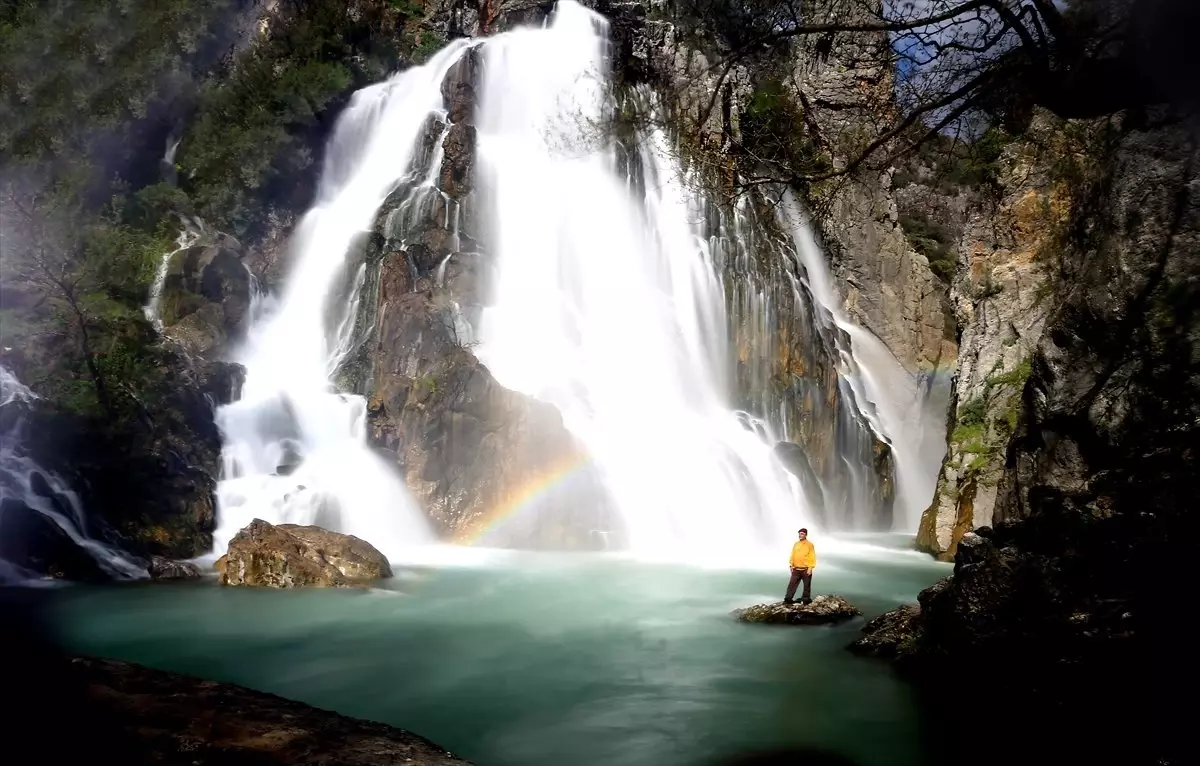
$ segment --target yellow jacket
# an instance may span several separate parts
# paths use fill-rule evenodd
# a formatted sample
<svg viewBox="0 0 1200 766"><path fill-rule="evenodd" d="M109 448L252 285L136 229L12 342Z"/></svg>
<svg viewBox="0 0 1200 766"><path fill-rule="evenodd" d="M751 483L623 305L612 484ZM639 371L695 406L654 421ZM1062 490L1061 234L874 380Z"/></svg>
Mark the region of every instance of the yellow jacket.
<svg viewBox="0 0 1200 766"><path fill-rule="evenodd" d="M792 568L803 569L811 569L816 567L816 558L815 549L812 543L807 540L798 540L793 546L789 562Z"/></svg>

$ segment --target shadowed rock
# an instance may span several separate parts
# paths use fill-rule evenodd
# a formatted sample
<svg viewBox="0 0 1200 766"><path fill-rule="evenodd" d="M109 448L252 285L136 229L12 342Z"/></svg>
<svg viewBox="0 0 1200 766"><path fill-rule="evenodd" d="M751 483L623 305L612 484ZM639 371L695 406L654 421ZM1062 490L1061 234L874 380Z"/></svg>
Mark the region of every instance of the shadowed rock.
<svg viewBox="0 0 1200 766"><path fill-rule="evenodd" d="M283 698L229 684L211 682L116 661L82 658L69 660L69 676L86 698L80 701L91 714L103 721L104 751L127 763L192 764L257 764L332 763L351 765L459 766L467 763L434 743L416 735L390 726L351 718Z"/></svg>
<svg viewBox="0 0 1200 766"><path fill-rule="evenodd" d="M189 580L200 579L201 575L199 567L189 562L174 560L159 556L153 556L147 569L152 580Z"/></svg>
<svg viewBox="0 0 1200 766"><path fill-rule="evenodd" d="M221 585L260 586L282 588L306 586L329 587L350 587L374 580L393 576L388 561L380 552L368 543L354 536L332 532L318 527L287 524L276 526L256 518L230 541L228 552L215 563Z"/></svg>
<svg viewBox="0 0 1200 766"><path fill-rule="evenodd" d="M734 610L732 614L740 621L757 623L799 625L813 625L832 624L845 621L861 615L860 611L842 597L834 595L819 595L814 598L811 604L794 603L789 605L782 602L755 605L747 608Z"/></svg>
<svg viewBox="0 0 1200 766"><path fill-rule="evenodd" d="M904 604L871 620L863 627L861 636L848 647L851 652L864 656L874 656L889 659L895 659L913 650L920 631L919 623L921 610L917 604Z"/></svg>

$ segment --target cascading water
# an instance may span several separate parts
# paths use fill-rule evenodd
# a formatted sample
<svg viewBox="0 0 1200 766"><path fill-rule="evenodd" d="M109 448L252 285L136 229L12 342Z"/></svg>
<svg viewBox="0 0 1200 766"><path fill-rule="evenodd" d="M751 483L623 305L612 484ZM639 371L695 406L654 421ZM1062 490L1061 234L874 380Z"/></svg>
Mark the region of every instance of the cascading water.
<svg viewBox="0 0 1200 766"><path fill-rule="evenodd" d="M449 308L456 339L470 346L501 385L555 405L600 474L604 505L618 512L623 544L642 554L729 559L775 549L801 524L817 527L817 504L859 528L878 523L861 509L879 501L868 423L893 449L907 509L924 490L920 473L903 454L912 441L894 404L880 396L883 380L864 334L838 314L812 250L798 234L795 242L812 285L802 286L790 265L766 283L729 276L727 258L746 259L756 229L735 215L730 249L713 237L713 207L689 187L663 131L640 130L633 150L613 139L614 100L607 69L607 21L573 1L563 0L545 27L514 30L479 42L455 41L426 64L357 93L330 142L318 201L296 230L293 269L283 296L257 296L242 361L248 372L241 399L217 413L225 440L216 551L255 516L275 522L317 523L368 539L392 557L433 537L396 474L367 448L364 397L337 392L331 380L362 341L375 290L368 265L354 257L384 200L396 194L380 231L402 246L411 227L435 208L450 236L452 254L484 258L494 267L491 294L467 316L453 301ZM773 448L778 440L797 440L793 399L760 395L739 413L730 329L752 317L762 321L752 342L770 346L773 311L786 302L852 338L820 353L843 356L832 390L820 395L835 407L822 478L784 469ZM437 190L443 143L451 128L442 83L469 48L478 48L475 174L469 205L473 238L484 253L457 253L466 203ZM440 287L450 254L434 270ZM808 305L811 291L825 312Z"/></svg>
<svg viewBox="0 0 1200 766"><path fill-rule="evenodd" d="M197 225L184 220L184 225L176 239L176 248L163 254L151 287L147 303L143 308L143 314L160 334L164 329L161 317L161 301L170 267L171 262L175 255L193 246L199 240L200 230Z"/></svg>
<svg viewBox="0 0 1200 766"><path fill-rule="evenodd" d="M35 521L34 515L51 524L73 545L91 557L102 572L115 579L137 579L148 577L146 569L119 550L88 535L89 525L77 496L60 477L40 466L25 446L27 424L25 408L38 397L7 369L0 365L0 537L0 552L0 580L9 578L19 580L33 579L37 576L12 560L22 560L28 546L37 544L25 533Z"/></svg>
<svg viewBox="0 0 1200 766"><path fill-rule="evenodd" d="M433 540L428 525L396 474L366 443L366 402L363 397L337 392L330 379L352 346L362 268L347 273L347 257L373 223L375 211L410 170L420 134L430 116L443 112L441 89L443 78L468 44L459 40L441 51L426 65L405 71L386 82L359 91L338 122L328 147L317 201L299 225L293 239L293 266L282 297L257 296L246 343L238 358L247 371L240 399L218 410L217 419L223 434L223 478L218 487L219 523L213 539L216 552L224 551L233 535L255 517L274 523L317 524L361 537L395 559L407 548Z"/></svg>
<svg viewBox="0 0 1200 766"><path fill-rule="evenodd" d="M627 544L639 553L732 557L785 541L806 518L802 499L765 442L730 410L724 361L728 357L723 295L699 234L704 215L689 199L661 132L652 132L641 141L640 162L645 181L645 199L638 200L618 171L617 154L604 136L612 111L606 68L607 22L574 2L561 2L546 29L521 29L493 38L483 47L483 79L478 114L478 179L487 241L497 262L494 302L483 311L479 355L501 384L556 405L568 427L590 451L625 527Z"/></svg>
<svg viewBox="0 0 1200 766"><path fill-rule="evenodd" d="M780 214L791 231L799 257L805 269L812 294L831 320L850 340L840 348L844 370L843 378L851 387L864 415L879 435L891 445L896 474L897 511L894 526L898 531L913 532L933 497L940 465L946 449L944 424L939 413L945 413L949 391L943 386L926 392L916 377L906 372L885 345L874 335L847 318L834 291L826 262L804 212L790 192L782 200Z"/></svg>

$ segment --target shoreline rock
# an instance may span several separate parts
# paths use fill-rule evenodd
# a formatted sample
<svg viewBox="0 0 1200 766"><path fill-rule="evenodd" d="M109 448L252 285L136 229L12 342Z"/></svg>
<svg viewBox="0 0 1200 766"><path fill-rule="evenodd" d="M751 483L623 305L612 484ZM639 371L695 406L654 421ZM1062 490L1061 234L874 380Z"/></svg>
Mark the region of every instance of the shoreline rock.
<svg viewBox="0 0 1200 766"><path fill-rule="evenodd" d="M388 763L410 766L470 766L467 762L421 736L385 724L356 719L285 698L231 684L209 681L114 660L75 657L65 660L64 677L80 706L85 709L95 731L107 741L88 743L125 763L154 763L181 766L222 763L253 764L335 763L347 766L381 766Z"/></svg>
<svg viewBox="0 0 1200 766"><path fill-rule="evenodd" d="M256 519L232 537L226 554L215 563L220 585L286 588L306 586L329 587L352 587L369 581L392 577L392 571L386 557L370 544L354 536L329 531L318 527L289 524L273 525L261 519Z"/></svg>
<svg viewBox="0 0 1200 766"><path fill-rule="evenodd" d="M191 562L175 560L159 556L152 556L147 569L150 579L157 581L182 580L194 580L201 579L202 575L199 567Z"/></svg>
<svg viewBox="0 0 1200 766"><path fill-rule="evenodd" d="M815 597L810 604L774 602L734 610L731 614L741 622L788 625L822 625L839 623L861 615L861 611L840 596L823 594Z"/></svg>
<svg viewBox="0 0 1200 766"><path fill-rule="evenodd" d="M916 604L903 604L870 620L862 629L860 637L847 647L853 654L897 660L914 651L920 632L921 608Z"/></svg>

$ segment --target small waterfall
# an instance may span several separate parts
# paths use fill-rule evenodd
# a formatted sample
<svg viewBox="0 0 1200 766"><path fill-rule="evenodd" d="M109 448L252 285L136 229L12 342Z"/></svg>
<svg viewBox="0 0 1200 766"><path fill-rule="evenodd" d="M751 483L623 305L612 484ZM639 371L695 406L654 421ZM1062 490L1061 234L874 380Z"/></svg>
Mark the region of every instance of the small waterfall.
<svg viewBox="0 0 1200 766"><path fill-rule="evenodd" d="M347 259L361 243L384 199L405 180L419 149L419 139L429 120L444 115L441 86L444 76L470 44L456 40L425 64L357 92L338 122L328 147L317 201L298 226L291 245L293 266L282 295L255 298L246 343L237 358L247 369L241 399L218 410L217 419L223 434L223 477L218 488L219 522L213 539L216 552L224 552L232 535L256 517L275 523L316 524L362 537L395 559L407 548L433 540L428 524L396 474L366 443L366 399L337 391L330 380L354 345L357 308L366 271Z"/></svg>
<svg viewBox="0 0 1200 766"><path fill-rule="evenodd" d="M944 403L937 402L913 375L909 374L876 336L848 319L834 290L827 265L805 214L794 197L789 192L783 199L781 213L790 229L815 298L833 322L850 340L840 346L843 376L862 412L877 434L891 446L896 473L896 502L895 527L898 531L913 532L932 498L945 448Z"/></svg>
<svg viewBox="0 0 1200 766"><path fill-rule="evenodd" d="M22 539L22 533L34 520L30 515L35 514L52 524L70 543L93 559L101 571L116 579L140 579L148 576L146 569L123 552L91 537L88 522L78 497L60 477L40 466L25 448L28 427L25 408L38 397L7 369L0 365L0 536L0 549L19 554L34 541ZM36 579L38 575L0 557L0 580L10 578L19 580Z"/></svg>
<svg viewBox="0 0 1200 766"><path fill-rule="evenodd" d="M767 440L776 441L776 453L801 478L807 505L828 531L858 531L886 529L892 522L892 499L887 487L889 466L877 464L880 441L860 412L852 390L838 367L840 332L828 320L800 275L802 266L788 228L780 228L776 189L765 197L754 194L743 195L730 214L713 207L709 252L725 290L730 336L736 352L730 363L735 373L736 405L762 419Z"/></svg>
<svg viewBox="0 0 1200 766"><path fill-rule="evenodd" d="M162 257L151 287L147 304L143 308L143 314L160 334L164 329L161 317L161 300L169 271L171 261L175 255L195 245L199 240L201 232L197 227L185 221L182 229L176 239L176 249L165 253Z"/></svg>
<svg viewBox="0 0 1200 766"><path fill-rule="evenodd" d="M663 132L642 134L638 159L645 192L639 200L603 132L613 116L607 68L607 21L576 3L563 1L545 29L518 29L493 38L483 46L483 77L478 114L478 188L482 193L485 236L498 265L494 295L481 320L479 355L501 384L557 406L567 426L590 451L624 526L628 546L641 553L721 559L766 550L793 536L796 525L812 522L794 482L775 458L770 445L729 407L727 327L722 290L704 246L705 211L691 200Z"/></svg>

